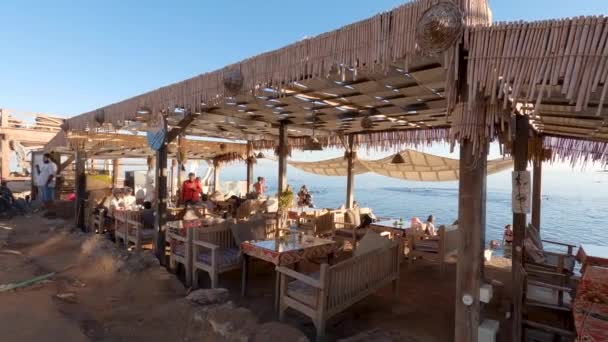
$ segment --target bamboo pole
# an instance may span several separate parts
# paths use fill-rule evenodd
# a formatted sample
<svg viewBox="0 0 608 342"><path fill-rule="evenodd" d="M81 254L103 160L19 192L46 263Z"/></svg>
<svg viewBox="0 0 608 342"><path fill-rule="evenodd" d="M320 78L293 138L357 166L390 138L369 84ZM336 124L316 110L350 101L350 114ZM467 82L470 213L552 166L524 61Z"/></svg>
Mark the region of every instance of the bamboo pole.
<svg viewBox="0 0 608 342"><path fill-rule="evenodd" d="M278 186L277 190L279 195L285 191L287 187L287 174L286 176L287 168L287 154L288 150L287 141L288 140L287 133L287 125L286 121L280 121L279 132L278 158L279 165L278 170Z"/></svg>
<svg viewBox="0 0 608 342"><path fill-rule="evenodd" d="M349 135L345 138L347 138L347 148L346 152L347 160L347 178L346 201L346 208L349 209L353 208L354 200L354 161L355 157L354 152L355 154L354 147L354 141L353 137Z"/></svg>
<svg viewBox="0 0 608 342"><path fill-rule="evenodd" d="M168 144L165 136L165 140L160 149L156 151L156 170L155 174L156 182L156 206L155 227L156 234L155 241L155 253L162 266L165 264L165 229L167 206L167 144ZM166 120L164 120L166 133Z"/></svg>

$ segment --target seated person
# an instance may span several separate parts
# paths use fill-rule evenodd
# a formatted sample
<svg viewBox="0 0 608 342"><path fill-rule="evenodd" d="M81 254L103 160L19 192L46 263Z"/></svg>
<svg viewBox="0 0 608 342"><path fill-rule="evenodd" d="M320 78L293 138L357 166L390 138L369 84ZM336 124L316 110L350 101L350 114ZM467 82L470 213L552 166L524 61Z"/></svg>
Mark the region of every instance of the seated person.
<svg viewBox="0 0 608 342"><path fill-rule="evenodd" d="M25 206L23 202L16 200L12 192L8 186L6 181L0 181L0 206L3 211L10 211L15 208L21 214L25 213Z"/></svg>
<svg viewBox="0 0 608 342"><path fill-rule="evenodd" d="M141 215L141 219L143 224L143 229L154 229L155 227L155 211L152 207L152 203L150 201L146 201L145 203L144 201L144 208Z"/></svg>
<svg viewBox="0 0 608 342"><path fill-rule="evenodd" d="M130 210L135 208L136 204L136 198L133 194L133 190L131 188L127 187L123 189L124 194L123 199L124 206L125 208Z"/></svg>
<svg viewBox="0 0 608 342"><path fill-rule="evenodd" d="M308 207L307 200L307 199L309 195L308 188L307 190L306 185L303 185L300 189L297 195L297 205L300 207Z"/></svg>
<svg viewBox="0 0 608 342"><path fill-rule="evenodd" d="M432 216L431 214L427 219L426 224L425 234L428 235L433 236L437 235L437 232L434 223L435 223L433 214Z"/></svg>
<svg viewBox="0 0 608 342"><path fill-rule="evenodd" d="M115 216L114 215L114 211L116 210L120 210L124 209L124 206L122 189L115 188L112 192L113 194L111 198L110 199L110 204L108 208L108 215L111 217Z"/></svg>
<svg viewBox="0 0 608 342"><path fill-rule="evenodd" d="M202 194L201 197L201 204L210 212L214 212L216 209L216 204L212 202L207 194Z"/></svg>

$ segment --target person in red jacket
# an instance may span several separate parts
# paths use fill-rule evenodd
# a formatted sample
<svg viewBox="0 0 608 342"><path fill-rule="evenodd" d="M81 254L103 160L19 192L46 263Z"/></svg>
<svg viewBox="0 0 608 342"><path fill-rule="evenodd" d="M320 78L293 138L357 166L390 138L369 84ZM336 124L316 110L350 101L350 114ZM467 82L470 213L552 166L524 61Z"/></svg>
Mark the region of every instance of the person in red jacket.
<svg viewBox="0 0 608 342"><path fill-rule="evenodd" d="M181 192L182 198L182 202L186 204L195 204L200 202L200 194L202 191L202 189L200 181L197 181L194 173L190 172L188 176L188 180L184 181L182 187Z"/></svg>

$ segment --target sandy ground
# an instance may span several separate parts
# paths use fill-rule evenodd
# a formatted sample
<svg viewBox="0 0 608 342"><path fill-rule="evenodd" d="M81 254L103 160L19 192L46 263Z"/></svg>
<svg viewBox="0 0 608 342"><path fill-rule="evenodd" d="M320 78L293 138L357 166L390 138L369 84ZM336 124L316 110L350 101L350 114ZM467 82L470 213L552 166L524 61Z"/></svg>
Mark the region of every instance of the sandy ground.
<svg viewBox="0 0 608 342"><path fill-rule="evenodd" d="M178 278L158 266L139 273L127 274L113 271L111 261L83 256L83 240L90 237L53 229L64 221L43 219L37 215L30 218L21 217L0 223L0 232L13 231L7 245L0 250L0 285L23 280L53 271L65 271L42 283L17 290L0 293L0 337L4 341L222 341L211 333L189 330L193 308L183 299L186 292ZM397 332L401 341L452 341L454 328L455 265L450 263L444 276L440 276L438 266L420 259L410 267L404 259L398 298L393 297L389 287L355 305L330 321L327 328L328 341L348 337L375 328ZM275 320L276 316L273 309L274 271L268 264L253 262L248 297L240 298L240 270L220 275L220 286L228 288L235 303L250 309L257 315L262 323ZM508 286L510 262L504 259L494 259L493 263L486 266L486 279L494 281L494 301L483 309L486 317L502 320L499 341L508 341L510 321L504 319L510 291ZM308 318L288 310L287 322L314 340L314 327ZM58 299L57 294L74 294L68 299ZM203 276L201 286L208 286L208 278ZM316 265L310 264L302 267L312 269Z"/></svg>

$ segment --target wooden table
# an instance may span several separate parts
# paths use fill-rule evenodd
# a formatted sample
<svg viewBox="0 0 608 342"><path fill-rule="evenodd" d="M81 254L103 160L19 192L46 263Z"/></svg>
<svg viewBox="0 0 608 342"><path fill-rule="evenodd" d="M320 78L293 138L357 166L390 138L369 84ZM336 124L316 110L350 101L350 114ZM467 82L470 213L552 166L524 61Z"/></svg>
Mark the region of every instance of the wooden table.
<svg viewBox="0 0 608 342"><path fill-rule="evenodd" d="M394 236L399 236L405 238L408 233L411 232L411 227L403 225L395 225L394 223L399 221L397 220L383 220L385 221L380 221L372 223L369 227L370 229L379 233L388 232Z"/></svg>
<svg viewBox="0 0 608 342"><path fill-rule="evenodd" d="M574 301L573 312L578 341L608 341L608 268L604 268L595 266L589 266L577 288L577 294Z"/></svg>
<svg viewBox="0 0 608 342"><path fill-rule="evenodd" d="M608 246L603 246L588 244L581 244L581 245L576 256L577 261L578 261L582 264L581 273L585 274L584 273L587 266L599 266L608 268Z"/></svg>
<svg viewBox="0 0 608 342"><path fill-rule="evenodd" d="M313 258L318 258L327 257L330 263L335 251L335 241L309 236L305 236L300 240L301 234L291 234L289 237L259 241L248 241L241 243L241 250L243 254L242 277L242 295L245 297L248 280L248 274L249 258L253 257L271 263L276 266L284 266L297 265L299 262ZM275 293L275 308L278 309L280 288L279 277L278 272L276 276Z"/></svg>

